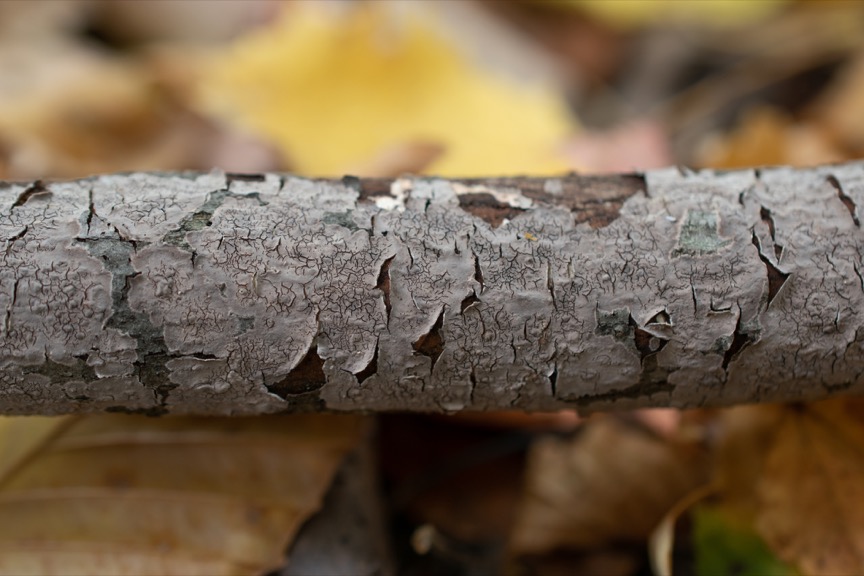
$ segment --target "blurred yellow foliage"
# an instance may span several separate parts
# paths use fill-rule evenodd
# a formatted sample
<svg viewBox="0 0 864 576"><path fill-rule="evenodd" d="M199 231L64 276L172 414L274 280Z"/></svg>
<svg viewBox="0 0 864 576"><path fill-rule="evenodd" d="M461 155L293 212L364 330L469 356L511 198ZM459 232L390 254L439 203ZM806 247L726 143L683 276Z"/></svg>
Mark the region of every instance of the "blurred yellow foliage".
<svg viewBox="0 0 864 576"><path fill-rule="evenodd" d="M621 27L635 27L653 23L661 23L668 24L670 20L696 21L705 25L738 25L758 20L774 13L785 4L787 0L700 0L696 1L674 0L566 0L562 4L585 11L611 25Z"/></svg>
<svg viewBox="0 0 864 576"><path fill-rule="evenodd" d="M549 87L519 85L472 65L427 22L416 17L399 19L395 13L377 4L359 6L345 12L335 12L326 5L295 4L273 25L238 40L228 53L218 54L205 71L200 94L204 108L276 142L299 173L334 176L363 165L393 146L429 143L442 147L443 152L428 165L426 172L444 175L466 175L551 172L567 169L566 161L557 155L559 145L575 126L562 97Z"/></svg>

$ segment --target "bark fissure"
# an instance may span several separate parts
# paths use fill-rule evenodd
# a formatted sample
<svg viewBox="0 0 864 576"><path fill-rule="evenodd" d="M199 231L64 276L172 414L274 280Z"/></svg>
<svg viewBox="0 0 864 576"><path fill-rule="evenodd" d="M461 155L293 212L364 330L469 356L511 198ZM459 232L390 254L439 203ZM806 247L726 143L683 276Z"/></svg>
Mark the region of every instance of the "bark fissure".
<svg viewBox="0 0 864 576"><path fill-rule="evenodd" d="M775 259L779 262L783 251L783 246L777 243L776 236L775 223L771 211L763 206L760 206L760 216L762 220L768 227L770 236L774 246Z"/></svg>
<svg viewBox="0 0 864 576"><path fill-rule="evenodd" d="M24 206L32 197L39 195L50 195L50 191L45 186L41 180L37 180L30 186L20 193L12 204L11 209L15 209Z"/></svg>
<svg viewBox="0 0 864 576"><path fill-rule="evenodd" d="M443 352L445 343L441 330L443 325L446 308L442 308L434 323L427 333L423 334L412 346L416 353L427 357L431 359L431 364L430 371L434 369L436 363Z"/></svg>
<svg viewBox="0 0 864 576"><path fill-rule="evenodd" d="M391 284L390 267L395 257L395 255L384 260L379 271L376 283L375 288L381 291L382 295L382 299L385 306L385 311L386 321L389 326L390 317L392 308L390 296Z"/></svg>
<svg viewBox="0 0 864 576"><path fill-rule="evenodd" d="M460 313L463 314L470 308L476 304L481 301L479 297L477 297L476 292L471 291L473 292L461 301L460 306Z"/></svg>
<svg viewBox="0 0 864 576"><path fill-rule="evenodd" d="M790 274L782 271L763 253L760 239L754 231L752 234L752 243L757 249L760 260L764 263L766 270L768 284L767 305L770 305L782 287L789 278Z"/></svg>
<svg viewBox="0 0 864 576"><path fill-rule="evenodd" d="M379 343L376 339L376 343L372 358L368 364L361 370L355 374L359 384L363 384L373 375L377 374L378 366Z"/></svg>
<svg viewBox="0 0 864 576"><path fill-rule="evenodd" d="M482 294L484 287L484 281L482 271L480 264L479 258L477 254L473 254L474 266L474 279L479 285L480 293Z"/></svg>
<svg viewBox="0 0 864 576"><path fill-rule="evenodd" d="M838 179L834 175L829 175L826 179L829 184L836 190L838 197L848 211L856 227L860 228L861 224L857 211L857 207L853 199L844 192L843 187Z"/></svg>
<svg viewBox="0 0 864 576"><path fill-rule="evenodd" d="M728 373L728 369L731 362L749 345L755 341L753 337L742 325L742 312L739 306L735 328L730 340L728 340L728 347L723 356L722 368Z"/></svg>

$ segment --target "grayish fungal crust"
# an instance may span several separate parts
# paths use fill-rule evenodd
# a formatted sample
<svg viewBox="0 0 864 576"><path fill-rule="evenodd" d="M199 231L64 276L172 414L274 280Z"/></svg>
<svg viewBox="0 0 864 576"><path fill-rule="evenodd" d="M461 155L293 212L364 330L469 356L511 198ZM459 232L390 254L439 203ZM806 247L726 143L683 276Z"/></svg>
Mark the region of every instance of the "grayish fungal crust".
<svg viewBox="0 0 864 576"><path fill-rule="evenodd" d="M858 212L864 204L864 164L806 170L776 169L722 173L661 170L644 174L644 187L595 202L572 195L568 178L480 183L406 177L394 182L389 196L377 180L372 194L360 180L314 181L277 175L141 174L103 176L72 183L0 184L0 237L4 243L0 283L0 412L48 414L110 410L147 413L251 414L298 410L412 410L435 411L578 408L590 410L654 406L695 406L815 398L864 389L864 245Z"/></svg>

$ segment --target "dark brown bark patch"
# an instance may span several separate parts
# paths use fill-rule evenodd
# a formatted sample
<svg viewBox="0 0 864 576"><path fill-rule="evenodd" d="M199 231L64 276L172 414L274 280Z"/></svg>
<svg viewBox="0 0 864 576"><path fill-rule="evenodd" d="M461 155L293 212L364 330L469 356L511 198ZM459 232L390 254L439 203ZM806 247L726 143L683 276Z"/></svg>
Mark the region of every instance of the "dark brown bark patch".
<svg viewBox="0 0 864 576"><path fill-rule="evenodd" d="M774 299L781 288L789 278L790 274L782 271L778 268L763 254L758 236L754 232L752 236L752 242L757 248L760 260L765 264L768 281L768 290L767 303L770 304Z"/></svg>
<svg viewBox="0 0 864 576"><path fill-rule="evenodd" d="M376 345L374 351L373 356L368 365L355 374L359 383L362 384L370 377L376 374L378 369L378 343L376 340Z"/></svg>
<svg viewBox="0 0 864 576"><path fill-rule="evenodd" d="M375 288L376 288L382 291L382 297L385 307L386 319L389 325L390 314L392 307L390 295L391 279L389 271L392 262L395 257L395 255L388 258L382 263L376 283Z"/></svg>
<svg viewBox="0 0 864 576"><path fill-rule="evenodd" d="M481 301L473 291L469 296L463 299L460 306L460 312L463 314L472 306Z"/></svg>
<svg viewBox="0 0 864 576"><path fill-rule="evenodd" d="M264 174L252 173L226 173L226 178L227 182L237 181L254 182L263 182L266 180L266 176Z"/></svg>
<svg viewBox="0 0 864 576"><path fill-rule="evenodd" d="M394 181L392 178L359 178L355 176L344 176L341 181L343 185L356 191L359 196L359 200L368 202L377 197L388 196L392 196L391 191L392 185ZM330 182L327 180L320 180L324 182Z"/></svg>
<svg viewBox="0 0 864 576"><path fill-rule="evenodd" d="M317 352L317 345L313 343L306 355L285 378L275 384L266 386L270 392L284 398L316 391L326 385L326 376L323 370L324 361Z"/></svg>
<svg viewBox="0 0 864 576"><path fill-rule="evenodd" d="M511 220L526 210L514 207L502 202L498 201L492 194L479 192L481 193L468 193L459 195L459 204L462 209L471 214L483 220L493 228L498 228L505 220Z"/></svg>
<svg viewBox="0 0 864 576"><path fill-rule="evenodd" d="M540 204L567 208L572 212L576 224L587 223L594 229L604 228L619 218L621 206L629 198L638 193L645 194L647 189L644 177L640 174L630 174L590 176L572 175L555 178L526 178L522 177L477 179L461 179L455 181L468 185L483 185L490 188L501 189L518 189L522 195Z"/></svg>
<svg viewBox="0 0 864 576"><path fill-rule="evenodd" d="M413 344L413 348L416 353L429 357L431 360L431 369L434 369L435 364L443 351L445 342L439 331L443 325L444 311L443 307L438 317L428 333L423 335Z"/></svg>
<svg viewBox="0 0 864 576"><path fill-rule="evenodd" d="M728 348L724 354L722 366L724 370L727 370L729 365L733 359L737 357L743 350L747 346L755 340L752 335L743 328L739 312L739 317Z"/></svg>

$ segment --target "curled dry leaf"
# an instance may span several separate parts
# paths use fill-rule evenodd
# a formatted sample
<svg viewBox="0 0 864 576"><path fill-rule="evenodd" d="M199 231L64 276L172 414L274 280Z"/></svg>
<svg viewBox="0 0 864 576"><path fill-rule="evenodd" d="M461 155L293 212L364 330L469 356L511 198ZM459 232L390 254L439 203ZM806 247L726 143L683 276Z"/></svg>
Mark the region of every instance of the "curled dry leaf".
<svg viewBox="0 0 864 576"><path fill-rule="evenodd" d="M864 572L864 448L864 400L834 399L805 405L746 407L734 409L724 415L722 425L725 431L718 452L718 474L727 508L739 518L747 518L780 559L795 566L805 574L859 574Z"/></svg>
<svg viewBox="0 0 864 576"><path fill-rule="evenodd" d="M533 446L529 455L524 502L512 536L512 549L517 554L539 554L559 548L585 548L613 542L644 540L668 510L684 495L707 481L707 454L696 445L661 438L644 427L607 417L590 421L578 436L571 440L549 437Z"/></svg>
<svg viewBox="0 0 864 576"><path fill-rule="evenodd" d="M82 418L40 419L5 419L0 427L0 517L15 520L0 523L0 574L256 574L280 566L285 549L303 521L317 509L343 457L360 439L364 421L353 417L313 416L271 417L240 419L200 418L154 418L109 415Z"/></svg>

